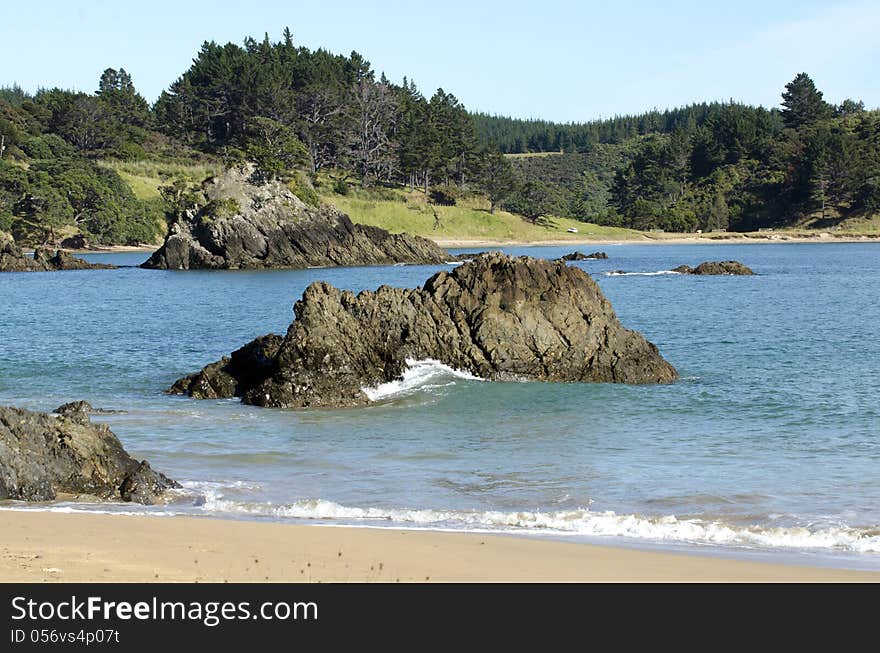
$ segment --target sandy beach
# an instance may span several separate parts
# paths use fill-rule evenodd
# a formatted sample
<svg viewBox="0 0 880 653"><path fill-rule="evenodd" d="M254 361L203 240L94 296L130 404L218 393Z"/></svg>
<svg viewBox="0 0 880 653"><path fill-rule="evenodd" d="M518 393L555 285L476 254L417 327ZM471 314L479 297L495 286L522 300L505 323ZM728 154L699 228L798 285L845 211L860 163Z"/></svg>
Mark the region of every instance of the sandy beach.
<svg viewBox="0 0 880 653"><path fill-rule="evenodd" d="M499 535L303 525L193 518L33 512L0 510L0 582L498 582L880 582L880 573L773 564L708 556L646 551Z"/></svg>

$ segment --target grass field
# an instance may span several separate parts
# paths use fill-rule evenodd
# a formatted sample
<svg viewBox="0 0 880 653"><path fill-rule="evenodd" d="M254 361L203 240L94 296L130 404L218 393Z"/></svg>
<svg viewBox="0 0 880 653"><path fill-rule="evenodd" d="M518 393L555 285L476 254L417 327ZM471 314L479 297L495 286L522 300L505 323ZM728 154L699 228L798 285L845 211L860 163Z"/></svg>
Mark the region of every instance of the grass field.
<svg viewBox="0 0 880 653"><path fill-rule="evenodd" d="M354 222L381 227L393 233L405 232L430 238L447 240L524 241L575 240L587 238L622 240L642 237L640 232L621 228L600 226L568 219L551 217L543 224L533 224L516 215L497 209L493 215L489 213L488 202L478 197L459 201L455 206L437 206L428 204L423 192L384 188L378 191L353 191L347 196L321 191L322 199L348 214ZM567 232L569 228L577 229L577 233Z"/></svg>
<svg viewBox="0 0 880 653"><path fill-rule="evenodd" d="M107 159L99 162L99 165L115 170L130 186L135 195L141 199L150 199L159 197L159 188L169 183L175 179L184 179L191 182L198 183L215 173L213 166L198 164L184 164L171 162L141 161L123 161Z"/></svg>

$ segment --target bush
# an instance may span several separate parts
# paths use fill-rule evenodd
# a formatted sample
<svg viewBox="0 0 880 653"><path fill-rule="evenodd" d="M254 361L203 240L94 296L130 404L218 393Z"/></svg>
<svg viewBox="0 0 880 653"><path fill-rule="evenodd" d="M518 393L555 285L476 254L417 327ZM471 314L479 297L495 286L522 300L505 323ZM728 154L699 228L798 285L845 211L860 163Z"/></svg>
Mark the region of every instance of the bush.
<svg viewBox="0 0 880 653"><path fill-rule="evenodd" d="M209 201L202 209L201 213L203 217L207 217L209 220L222 218L231 217L240 213L241 209L239 202L234 198L227 198L221 200L217 199Z"/></svg>
<svg viewBox="0 0 880 653"><path fill-rule="evenodd" d="M455 206L458 199L455 190L451 187L434 187L429 190L429 195L430 201L434 204L445 206Z"/></svg>
<svg viewBox="0 0 880 653"><path fill-rule="evenodd" d="M30 157L34 159L53 159L74 157L77 154L76 149L66 141L55 134L47 134L30 138L22 147L23 151Z"/></svg>
<svg viewBox="0 0 880 653"><path fill-rule="evenodd" d="M147 154L142 146L137 143L128 141L121 144L117 147L113 153L115 156L124 161L139 161L147 158Z"/></svg>
<svg viewBox="0 0 880 653"><path fill-rule="evenodd" d="M320 198L309 181L303 173L297 171L287 183L288 188L302 201L306 204L315 207L320 206Z"/></svg>
<svg viewBox="0 0 880 653"><path fill-rule="evenodd" d="M344 196L348 196L350 193L350 188L347 182L343 179L337 179L333 185L333 192L340 195Z"/></svg>

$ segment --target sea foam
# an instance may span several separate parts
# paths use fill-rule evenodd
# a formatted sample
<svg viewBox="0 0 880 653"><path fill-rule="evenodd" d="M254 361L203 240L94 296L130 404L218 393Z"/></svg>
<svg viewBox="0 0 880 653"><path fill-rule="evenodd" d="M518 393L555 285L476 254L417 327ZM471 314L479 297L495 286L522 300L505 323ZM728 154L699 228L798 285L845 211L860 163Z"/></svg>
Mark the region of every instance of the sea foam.
<svg viewBox="0 0 880 653"><path fill-rule="evenodd" d="M673 275L678 275L681 273L670 270L660 270L662 271L646 272L633 272L611 271L604 272L605 276L650 276Z"/></svg>
<svg viewBox="0 0 880 653"><path fill-rule="evenodd" d="M417 391L447 386L455 383L455 379L480 380L468 372L457 370L434 359L417 360L413 359L406 359L406 367L402 378L375 386L362 388L367 397L372 401L376 401L409 394Z"/></svg>
<svg viewBox="0 0 880 653"><path fill-rule="evenodd" d="M623 537L651 541L767 548L834 550L867 553L880 552L880 530L876 527L862 529L843 526L826 528L739 526L699 519L679 519L672 515L653 517L585 509L541 512L523 511L518 512L417 509L391 509L372 507L352 507L321 499L302 500L287 504L249 503L234 501L216 495L206 497L202 509L210 513L228 513L275 518L334 521L348 524L377 525L435 530L459 530L475 532L516 532L597 537Z"/></svg>

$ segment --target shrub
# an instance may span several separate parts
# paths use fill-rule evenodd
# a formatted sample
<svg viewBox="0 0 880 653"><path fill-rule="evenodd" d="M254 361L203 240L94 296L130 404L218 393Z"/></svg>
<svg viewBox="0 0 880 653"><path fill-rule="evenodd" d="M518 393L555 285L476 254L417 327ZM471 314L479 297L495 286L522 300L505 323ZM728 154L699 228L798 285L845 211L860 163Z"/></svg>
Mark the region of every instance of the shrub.
<svg viewBox="0 0 880 653"><path fill-rule="evenodd" d="M68 158L76 155L76 149L56 134L47 134L30 138L22 147L23 151L31 158L36 159Z"/></svg>
<svg viewBox="0 0 880 653"><path fill-rule="evenodd" d="M320 206L320 199L317 193L314 189L309 181L303 173L297 171L287 183L288 188L302 201L306 204L315 207Z"/></svg>
<svg viewBox="0 0 880 653"><path fill-rule="evenodd" d="M333 185L333 192L340 195L344 196L348 196L350 193L350 188L347 182L343 179L337 179Z"/></svg>
<svg viewBox="0 0 880 653"><path fill-rule="evenodd" d="M430 201L435 204L445 206L455 206L458 199L455 190L451 187L434 187L430 189L429 194Z"/></svg>

